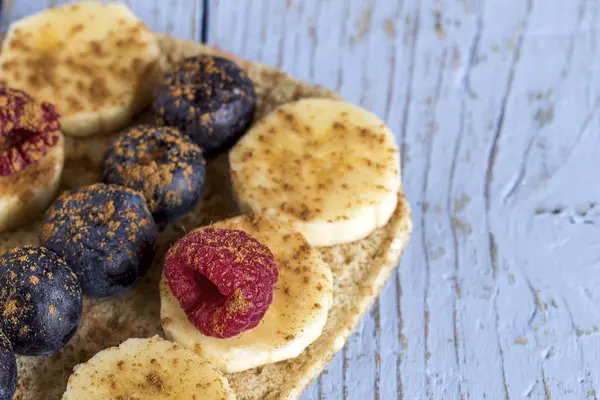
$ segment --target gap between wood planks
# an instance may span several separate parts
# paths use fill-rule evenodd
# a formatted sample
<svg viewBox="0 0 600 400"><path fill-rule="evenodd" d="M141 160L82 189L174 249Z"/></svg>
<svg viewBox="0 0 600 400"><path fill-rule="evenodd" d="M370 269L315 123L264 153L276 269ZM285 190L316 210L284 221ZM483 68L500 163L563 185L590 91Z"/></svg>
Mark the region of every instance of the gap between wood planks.
<svg viewBox="0 0 600 400"><path fill-rule="evenodd" d="M202 7L199 11L202 13L200 17L201 24L201 28L198 32L199 36L198 39L202 44L206 44L208 41L209 26L210 16L210 0L202 0Z"/></svg>

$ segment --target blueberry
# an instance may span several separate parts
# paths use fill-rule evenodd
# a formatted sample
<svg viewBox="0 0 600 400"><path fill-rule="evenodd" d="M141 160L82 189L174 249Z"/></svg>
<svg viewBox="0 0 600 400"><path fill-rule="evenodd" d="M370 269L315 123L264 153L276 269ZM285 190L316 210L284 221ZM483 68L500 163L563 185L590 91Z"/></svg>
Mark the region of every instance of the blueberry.
<svg viewBox="0 0 600 400"><path fill-rule="evenodd" d="M167 73L154 101L153 108L158 121L163 124L177 127L201 147L206 157L214 155L230 148L247 130L253 119L256 106L256 94L252 82L243 69L233 62L223 58L205 55L187 58L171 72Z"/></svg>
<svg viewBox="0 0 600 400"><path fill-rule="evenodd" d="M116 139L106 155L103 166L103 182L126 186L143 193L154 218L158 222L175 220L189 211L199 200L204 190L205 174L205 164L200 147L184 136L176 128L141 125L124 132Z"/></svg>
<svg viewBox="0 0 600 400"><path fill-rule="evenodd" d="M90 186L72 190L61 195L47 211L41 233L41 240L43 244L61 256L71 267L79 279L84 295L92 297L106 297L121 293L135 284L149 269L154 255L156 227L144 198L134 190L118 185L95 184Z"/></svg>
<svg viewBox="0 0 600 400"><path fill-rule="evenodd" d="M15 354L9 341L5 335L0 331L0 400L11 400L16 390L17 382L17 367Z"/></svg>
<svg viewBox="0 0 600 400"><path fill-rule="evenodd" d="M0 316L0 328L8 338L17 354L36 356L51 354L63 347L73 336L79 324L82 313L82 292L76 276L66 263L54 253L44 247L22 247L9 250L0 257Z"/></svg>

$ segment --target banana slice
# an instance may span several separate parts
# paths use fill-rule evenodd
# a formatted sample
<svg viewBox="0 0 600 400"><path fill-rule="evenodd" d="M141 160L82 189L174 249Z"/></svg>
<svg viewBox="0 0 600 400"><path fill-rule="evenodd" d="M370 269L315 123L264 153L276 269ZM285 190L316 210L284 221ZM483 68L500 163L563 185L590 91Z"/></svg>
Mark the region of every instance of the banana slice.
<svg viewBox="0 0 600 400"><path fill-rule="evenodd" d="M58 190L63 167L64 157L63 139L60 140L37 164L33 165L22 171L6 177L0 177L0 232L6 230L14 228L31 219L47 208L54 198Z"/></svg>
<svg viewBox="0 0 600 400"><path fill-rule="evenodd" d="M231 151L229 157L233 187L242 210L246 212L270 208L277 209L290 220L296 230L304 234L309 243L315 246L325 246L350 242L364 238L377 228L386 224L396 207L398 192L401 186L399 153L393 134L377 116L361 108L342 101L323 99L305 99L279 107L254 126Z"/></svg>
<svg viewBox="0 0 600 400"><path fill-rule="evenodd" d="M275 257L279 270L279 277L275 288L273 301L263 318L257 327L228 339L220 339L203 335L189 320L172 293L168 283L164 275L160 285L161 305L161 320L164 331L168 338L181 344L207 359L219 369L228 373L238 372L266 364L296 357L321 335L327 319L327 315L333 301L332 276L330 268L321 258L319 253L306 242L302 235L289 229L282 221L278 220L273 211L267 211L261 215L257 214L237 217L210 225L215 228L240 229L250 234L269 247Z"/></svg>
<svg viewBox="0 0 600 400"><path fill-rule="evenodd" d="M159 76L158 62L160 50L155 37L125 5L87 1L80 3L49 9L20 20L11 25L3 43L0 59L0 78L10 87L24 90L38 99L53 102L62 116L61 121L65 134L72 136L86 136L91 134L112 132L125 126L134 114L150 102L155 84Z"/></svg>
<svg viewBox="0 0 600 400"><path fill-rule="evenodd" d="M226 377L209 363L193 353L176 344L155 336L148 339L129 339L117 347L113 347L100 352L84 364L78 365L68 381L67 389L62 398L67 400L151 399L156 400L166 399L175 400L235 400L236 396L230 388Z"/></svg>

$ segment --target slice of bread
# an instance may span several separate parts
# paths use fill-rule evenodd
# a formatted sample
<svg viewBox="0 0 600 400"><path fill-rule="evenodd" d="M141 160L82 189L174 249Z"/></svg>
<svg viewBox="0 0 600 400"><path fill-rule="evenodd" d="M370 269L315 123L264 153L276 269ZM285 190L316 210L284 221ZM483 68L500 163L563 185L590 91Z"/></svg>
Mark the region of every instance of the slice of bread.
<svg viewBox="0 0 600 400"><path fill-rule="evenodd" d="M191 229L238 214L230 189L227 155L221 155L208 163L206 192L200 205L178 223L165 226L160 230L155 264L144 280L130 292L120 296L103 300L85 300L82 323L75 337L59 352L53 356L37 358L19 357L19 385L15 399L60 399L68 378L76 364L86 361L99 351L107 347L117 345L129 338L162 335L159 317L159 297L158 286L164 254L169 245ZM411 232L410 210L404 194L400 193L398 207L388 224L361 241L320 249L325 260L331 265L334 278L334 304L322 335L298 358L227 376L239 399L293 399L298 397L343 345L366 311L374 302L390 274L397 265ZM202 53L220 54L232 58L246 68L255 84L259 98L258 119L278 105L304 97L339 97L331 91L301 82L273 68L245 61L191 41L183 41L160 35L163 68L168 68L184 57ZM65 168L61 186L64 190L98 181L104 152L112 140L111 136L81 140L67 138ZM0 235L0 253L12 247L38 243L41 216L37 220L21 228ZM143 113L135 122L152 122L151 116Z"/></svg>

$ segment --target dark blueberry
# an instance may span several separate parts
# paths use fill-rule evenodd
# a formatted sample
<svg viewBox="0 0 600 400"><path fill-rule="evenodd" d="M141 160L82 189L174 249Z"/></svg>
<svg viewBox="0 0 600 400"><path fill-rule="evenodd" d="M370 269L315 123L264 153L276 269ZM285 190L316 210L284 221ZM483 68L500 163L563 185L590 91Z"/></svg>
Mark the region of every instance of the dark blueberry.
<svg viewBox="0 0 600 400"><path fill-rule="evenodd" d="M17 382L17 367L15 354L9 341L5 335L0 331L0 400L11 400L16 390Z"/></svg>
<svg viewBox="0 0 600 400"><path fill-rule="evenodd" d="M116 139L106 155L103 167L103 182L126 186L143 193L151 212L157 222L171 221L188 212L199 200L204 190L205 176L205 164L200 147L184 136L176 128L142 125L124 132Z"/></svg>
<svg viewBox="0 0 600 400"><path fill-rule="evenodd" d="M82 292L76 276L68 265L53 252L43 247L22 247L9 250L0 257L0 315L0 328L8 338L17 354L36 356L51 354L63 347L73 336L79 324L82 313Z"/></svg>
<svg viewBox="0 0 600 400"><path fill-rule="evenodd" d="M232 61L218 57L203 55L186 59L171 72L166 74L164 81L158 91L153 107L159 123L177 127L201 147L206 156L211 156L228 149L245 133L253 119L256 106L256 95L252 82L244 70Z"/></svg>
<svg viewBox="0 0 600 400"><path fill-rule="evenodd" d="M95 184L90 186L72 190L61 195L47 211L41 233L42 243L65 259L79 278L84 295L92 297L105 297L118 294L131 287L148 271L154 255L156 228L154 221L146 203L141 194L128 188L116 185Z"/></svg>

